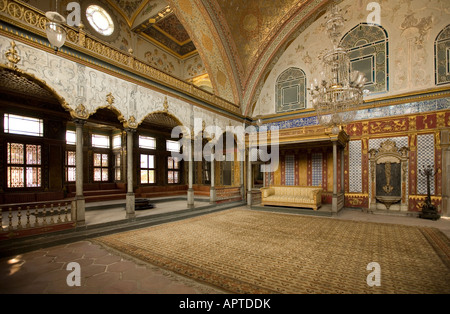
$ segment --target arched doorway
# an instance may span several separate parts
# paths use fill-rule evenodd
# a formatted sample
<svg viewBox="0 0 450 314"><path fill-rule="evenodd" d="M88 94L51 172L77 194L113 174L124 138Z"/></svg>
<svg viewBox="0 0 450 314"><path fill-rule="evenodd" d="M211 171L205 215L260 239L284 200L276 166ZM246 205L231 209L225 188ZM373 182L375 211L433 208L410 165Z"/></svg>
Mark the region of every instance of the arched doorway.
<svg viewBox="0 0 450 314"><path fill-rule="evenodd" d="M1 138L0 143L2 151L7 152L0 155L0 191L0 203L9 204L57 200L62 200L65 196L63 171L64 167L65 131L67 123L71 120L70 109L65 100L43 81L30 74L6 65L0 65L0 90Z"/></svg>
<svg viewBox="0 0 450 314"><path fill-rule="evenodd" d="M134 167L136 194L136 198L149 198L168 197L186 195L187 187L187 165L177 156L182 153L181 136L172 139L172 132L175 127L179 126L183 126L179 119L170 113L159 111L148 114L140 123L135 134L134 159Z"/></svg>

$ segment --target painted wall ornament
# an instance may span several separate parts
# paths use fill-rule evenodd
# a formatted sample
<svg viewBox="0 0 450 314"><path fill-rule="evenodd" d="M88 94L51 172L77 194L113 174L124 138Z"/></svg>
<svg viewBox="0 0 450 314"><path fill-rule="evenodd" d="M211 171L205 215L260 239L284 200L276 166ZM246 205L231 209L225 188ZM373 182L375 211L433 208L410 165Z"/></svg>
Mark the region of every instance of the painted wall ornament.
<svg viewBox="0 0 450 314"><path fill-rule="evenodd" d="M113 96L111 92L106 96L107 104L108 102L109 106L112 106L113 105L115 101L115 97Z"/></svg>
<svg viewBox="0 0 450 314"><path fill-rule="evenodd" d="M80 103L74 111L71 111L71 114L72 118L85 120L89 118L90 115L88 111L84 105Z"/></svg>
<svg viewBox="0 0 450 314"><path fill-rule="evenodd" d="M138 124L135 117L133 116L132 116L125 122L124 123L124 128L129 129L137 129L138 125Z"/></svg>
<svg viewBox="0 0 450 314"><path fill-rule="evenodd" d="M17 50L16 49L16 45L15 41L13 41L10 43L10 47L5 53L5 55L9 63L8 62L9 67L14 68L12 69L17 69L17 63L19 63L21 59L21 58L18 54Z"/></svg>

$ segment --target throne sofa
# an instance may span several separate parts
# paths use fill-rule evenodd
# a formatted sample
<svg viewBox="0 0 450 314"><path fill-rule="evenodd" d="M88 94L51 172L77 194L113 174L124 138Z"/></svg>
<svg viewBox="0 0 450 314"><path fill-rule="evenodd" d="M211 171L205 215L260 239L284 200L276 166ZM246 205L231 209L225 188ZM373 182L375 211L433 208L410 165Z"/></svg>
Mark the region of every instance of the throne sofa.
<svg viewBox="0 0 450 314"><path fill-rule="evenodd" d="M321 205L322 187L290 186L271 186L262 188L261 189L261 205L274 205L278 206L301 207L311 208L316 211Z"/></svg>

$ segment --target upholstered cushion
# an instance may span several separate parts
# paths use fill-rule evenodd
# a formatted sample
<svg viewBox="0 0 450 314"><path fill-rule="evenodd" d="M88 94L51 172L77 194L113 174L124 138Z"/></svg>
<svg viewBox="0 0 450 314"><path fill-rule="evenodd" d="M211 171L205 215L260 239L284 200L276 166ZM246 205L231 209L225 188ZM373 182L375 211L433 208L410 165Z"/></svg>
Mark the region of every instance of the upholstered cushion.
<svg viewBox="0 0 450 314"><path fill-rule="evenodd" d="M301 207L304 206L313 206L321 204L321 198L320 196L322 191L322 187L309 187L287 186L277 186L273 187L267 188L262 188L261 190L262 202L285 204L290 203L294 206L297 205Z"/></svg>
<svg viewBox="0 0 450 314"><path fill-rule="evenodd" d="M275 192L276 191L272 188L263 188L265 189L261 189L262 193L262 197L265 198L269 197L269 196L274 194Z"/></svg>

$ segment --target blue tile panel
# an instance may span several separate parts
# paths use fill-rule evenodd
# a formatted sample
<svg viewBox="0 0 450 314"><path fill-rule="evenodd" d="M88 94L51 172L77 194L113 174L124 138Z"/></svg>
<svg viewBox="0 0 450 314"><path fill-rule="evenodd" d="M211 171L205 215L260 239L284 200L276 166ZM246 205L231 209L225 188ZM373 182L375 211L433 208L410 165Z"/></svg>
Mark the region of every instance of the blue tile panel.
<svg viewBox="0 0 450 314"><path fill-rule="evenodd" d="M413 102L402 104L382 107L359 110L356 114L355 121L377 118L389 117L408 114L411 114L450 109L450 98L439 98L441 99L436 99L417 102ZM278 128L279 130L293 128L318 125L318 121L316 116L312 116L310 117L303 117L287 120L274 122L263 125L265 127L272 129Z"/></svg>

